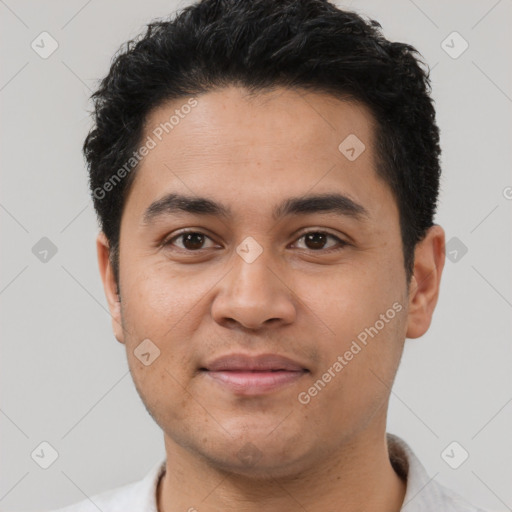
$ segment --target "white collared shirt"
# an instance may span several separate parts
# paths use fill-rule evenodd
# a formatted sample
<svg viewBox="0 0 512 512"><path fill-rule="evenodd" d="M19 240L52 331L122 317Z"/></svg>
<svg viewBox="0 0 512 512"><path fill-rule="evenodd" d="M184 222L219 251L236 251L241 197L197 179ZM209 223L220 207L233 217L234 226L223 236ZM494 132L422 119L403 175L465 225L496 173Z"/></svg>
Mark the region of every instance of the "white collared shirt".
<svg viewBox="0 0 512 512"><path fill-rule="evenodd" d="M398 474L407 481L406 492L400 512L484 512L483 510L471 505L459 495L430 478L425 469L406 442L394 435L388 433L387 437L391 463ZM156 494L158 483L165 470L165 460L157 463L142 480L109 490L72 505L56 510L55 512L108 512L157 512L157 498Z"/></svg>

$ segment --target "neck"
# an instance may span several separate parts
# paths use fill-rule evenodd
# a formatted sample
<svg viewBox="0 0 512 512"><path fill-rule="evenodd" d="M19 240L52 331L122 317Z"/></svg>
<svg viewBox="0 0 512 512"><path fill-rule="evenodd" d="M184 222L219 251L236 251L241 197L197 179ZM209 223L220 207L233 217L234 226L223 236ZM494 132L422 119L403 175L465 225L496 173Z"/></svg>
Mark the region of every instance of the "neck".
<svg viewBox="0 0 512 512"><path fill-rule="evenodd" d="M321 463L286 476L254 478L221 470L199 458L166 437L165 441L167 454L166 471L159 484L157 498L159 512L197 511L202 512L227 511L261 512L263 506L268 512L304 509L312 512L323 511L327 509L354 512L363 509L377 512L399 511L405 495L406 485L395 472L390 462L385 434L353 439L327 458L323 458Z"/></svg>

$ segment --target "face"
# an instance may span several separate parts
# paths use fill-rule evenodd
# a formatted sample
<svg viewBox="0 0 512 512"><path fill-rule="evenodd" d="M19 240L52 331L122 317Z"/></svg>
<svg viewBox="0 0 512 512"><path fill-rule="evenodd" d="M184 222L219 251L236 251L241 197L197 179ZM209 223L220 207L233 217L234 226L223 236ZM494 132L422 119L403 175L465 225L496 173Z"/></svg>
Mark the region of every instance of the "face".
<svg viewBox="0 0 512 512"><path fill-rule="evenodd" d="M405 337L419 337L427 328L437 295L438 271L426 299L415 275L409 289L406 283L397 206L388 185L376 175L371 113L361 105L337 100L328 95L280 89L250 97L244 89L231 87L159 106L148 118L143 143L152 138L155 144L143 158L125 204L120 231L120 302L116 302L107 244L101 233L98 239L99 260L117 339L126 346L128 361L135 385L148 411L163 430L167 447L176 446L220 468L241 473L283 475L310 467L354 441L380 435L384 428L389 390L400 360ZM428 236L416 264L429 263L436 252ZM174 115L171 128L161 128Z"/></svg>

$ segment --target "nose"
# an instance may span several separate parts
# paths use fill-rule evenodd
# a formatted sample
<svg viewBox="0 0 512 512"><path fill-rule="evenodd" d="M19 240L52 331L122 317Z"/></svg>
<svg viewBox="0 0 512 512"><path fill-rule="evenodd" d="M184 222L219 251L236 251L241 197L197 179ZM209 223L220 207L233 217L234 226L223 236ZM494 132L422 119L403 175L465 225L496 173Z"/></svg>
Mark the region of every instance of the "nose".
<svg viewBox="0 0 512 512"><path fill-rule="evenodd" d="M213 319L219 324L225 327L231 327L238 326L247 329L255 330L268 327L272 324L276 326L290 324L294 322L296 315L296 304L291 286L286 281L284 274L279 271L279 266L272 263L264 251L256 260L249 263L245 261L237 255L232 269L219 283L220 288L213 302L211 312Z"/></svg>

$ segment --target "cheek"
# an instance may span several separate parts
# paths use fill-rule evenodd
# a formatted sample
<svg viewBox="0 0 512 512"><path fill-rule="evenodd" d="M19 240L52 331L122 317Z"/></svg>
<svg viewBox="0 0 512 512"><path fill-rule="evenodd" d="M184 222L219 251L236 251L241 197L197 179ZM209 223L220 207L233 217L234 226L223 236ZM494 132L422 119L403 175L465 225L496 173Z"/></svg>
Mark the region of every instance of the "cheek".
<svg viewBox="0 0 512 512"><path fill-rule="evenodd" d="M322 362L312 380L317 389L312 391L316 398L312 398L310 406L319 413L328 403L340 405L332 410L332 414L345 424L352 421L346 418L347 411L360 419L376 410L386 399L402 353L406 315L404 296L405 288L399 279L389 279L393 271L396 275L397 269L382 267L373 269L368 265L359 269L354 266L341 268L337 274L318 280L314 288L309 288L306 304L315 322L322 330L316 334L317 345L322 355Z"/></svg>
<svg viewBox="0 0 512 512"><path fill-rule="evenodd" d="M122 282L122 314L128 363L136 386L139 393L150 410L157 408L159 403L163 410L169 410L168 404L172 402L174 411L183 411L187 402L185 389L197 364L197 354L194 354L192 341L200 315L200 299L204 294L204 287L195 285L175 276L164 275L163 268L144 268L136 269L132 266L132 270Z"/></svg>
<svg viewBox="0 0 512 512"><path fill-rule="evenodd" d="M196 318L201 308L201 302L210 287L209 281L191 273L185 271L178 273L172 270L169 261L164 263L150 266L139 265L126 275L126 279L122 282L124 290L124 311L126 321L133 331L145 337L160 339L166 339L173 336L173 332L180 332Z"/></svg>
<svg viewBox="0 0 512 512"><path fill-rule="evenodd" d="M331 268L324 274L318 274L312 277L302 277L294 283L294 291L306 306L307 313L318 325L323 333L331 338L326 344L331 346L334 338L341 342L356 336L367 327L372 325L397 301L402 303L405 286L400 286L400 279L393 277L398 270L383 262L356 261Z"/></svg>
<svg viewBox="0 0 512 512"><path fill-rule="evenodd" d="M403 346L400 333L404 320L402 316L395 315L381 330L375 329L375 321L366 329L359 330L364 336L350 336L350 334L332 337L330 346L324 346L325 362L312 377L308 388L303 389L302 403L309 400L306 410L311 418L325 418L327 413L329 422L319 422L318 429L326 429L325 435L329 435L330 425L335 424L346 437L369 424L376 415L383 413L389 397L389 391L399 363ZM340 322L339 333L345 329Z"/></svg>
<svg viewBox="0 0 512 512"><path fill-rule="evenodd" d="M129 341L126 345L128 363L132 377L138 393L147 409L158 424L163 425L171 421L176 421L186 417L194 406L194 402L190 400L190 395L186 389L190 382L192 371L195 367L187 344L179 334L167 335L165 341L154 336L155 345L144 346L144 350L139 350L140 343L135 336L128 336ZM149 357L143 356L149 353Z"/></svg>
<svg viewBox="0 0 512 512"><path fill-rule="evenodd" d="M158 360L154 362L151 367L138 367L139 362L134 360L130 362L130 368L135 386L139 395L147 410L157 423L164 429L170 425L174 425L173 429L177 431L181 429L184 420L191 416L195 416L199 414L197 403L190 398L190 394L186 390L186 384L181 382L183 378L164 354Z"/></svg>

